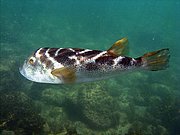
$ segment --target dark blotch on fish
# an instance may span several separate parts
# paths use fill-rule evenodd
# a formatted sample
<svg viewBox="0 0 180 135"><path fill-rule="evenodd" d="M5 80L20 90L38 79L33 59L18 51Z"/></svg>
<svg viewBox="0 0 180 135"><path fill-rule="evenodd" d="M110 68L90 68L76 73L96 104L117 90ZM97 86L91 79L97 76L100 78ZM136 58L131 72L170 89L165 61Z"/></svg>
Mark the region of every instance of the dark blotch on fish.
<svg viewBox="0 0 180 135"><path fill-rule="evenodd" d="M50 68L52 66L52 62L49 60L48 59L45 63L47 68Z"/></svg>
<svg viewBox="0 0 180 135"><path fill-rule="evenodd" d="M136 61L134 63L135 66L141 66L142 64L142 59L143 58L139 57L135 59Z"/></svg>
<svg viewBox="0 0 180 135"><path fill-rule="evenodd" d="M102 64L113 65L114 63L113 58L114 60L115 56L102 56L104 57L100 57L95 60L96 63L98 64Z"/></svg>
<svg viewBox="0 0 180 135"><path fill-rule="evenodd" d="M63 55L59 55L53 58L55 59L55 60L60 63L64 62L68 57Z"/></svg>
<svg viewBox="0 0 180 135"><path fill-rule="evenodd" d="M76 60L74 59L70 59L68 58L65 62L65 64L72 66L75 64Z"/></svg>
<svg viewBox="0 0 180 135"><path fill-rule="evenodd" d="M98 65L94 63L89 63L87 64L86 64L85 68L87 69L85 70L92 71L99 69Z"/></svg>
<svg viewBox="0 0 180 135"><path fill-rule="evenodd" d="M73 48L74 52L75 50L77 54L79 52L86 50L85 49L77 48Z"/></svg>
<svg viewBox="0 0 180 135"><path fill-rule="evenodd" d="M117 63L124 66L130 66L131 64L131 62L132 58L126 57L123 58Z"/></svg>
<svg viewBox="0 0 180 135"><path fill-rule="evenodd" d="M48 52L50 56L50 57L54 57L56 52L58 49L59 48L51 48Z"/></svg>
<svg viewBox="0 0 180 135"><path fill-rule="evenodd" d="M62 63L64 63L66 65L75 65L73 64L77 61L75 59L71 59L67 56L71 56L74 55L75 52L67 52L67 55L65 54L66 55L62 54L55 57L54 58L57 62Z"/></svg>
<svg viewBox="0 0 180 135"><path fill-rule="evenodd" d="M68 57L72 56L76 54L76 53L72 51L70 52L63 53L63 55L68 56Z"/></svg>
<svg viewBox="0 0 180 135"><path fill-rule="evenodd" d="M72 50L65 48L63 49L61 49L58 53L58 55L64 54L63 55L66 53L73 52Z"/></svg>
<svg viewBox="0 0 180 135"><path fill-rule="evenodd" d="M43 64L46 60L47 58L44 54L40 56L40 60Z"/></svg>
<svg viewBox="0 0 180 135"><path fill-rule="evenodd" d="M61 49L58 53L58 55L54 57L55 60L60 63L64 62L68 59L70 58L67 58L76 54L76 53L68 49Z"/></svg>
<svg viewBox="0 0 180 135"><path fill-rule="evenodd" d="M42 48L39 53L40 54L44 54L49 48L47 46L46 48Z"/></svg>

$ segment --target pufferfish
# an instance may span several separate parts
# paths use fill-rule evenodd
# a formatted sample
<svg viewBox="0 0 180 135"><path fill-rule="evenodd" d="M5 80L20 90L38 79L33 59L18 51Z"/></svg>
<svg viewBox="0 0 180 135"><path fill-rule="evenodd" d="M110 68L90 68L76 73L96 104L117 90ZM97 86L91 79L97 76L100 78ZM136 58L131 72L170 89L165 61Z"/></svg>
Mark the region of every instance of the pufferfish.
<svg viewBox="0 0 180 135"><path fill-rule="evenodd" d="M154 71L166 69L168 65L170 53L168 48L163 49L152 52L147 53L141 56L142 57L133 58L126 56L128 42L127 38L123 38L117 41L107 50L103 51L99 50L95 50L75 48L39 48L24 62L23 66L19 68L21 74L29 80L36 82L42 83L63 84L72 83L87 82L105 79L116 76L120 76L118 75L122 72L138 70L147 70Z"/></svg>

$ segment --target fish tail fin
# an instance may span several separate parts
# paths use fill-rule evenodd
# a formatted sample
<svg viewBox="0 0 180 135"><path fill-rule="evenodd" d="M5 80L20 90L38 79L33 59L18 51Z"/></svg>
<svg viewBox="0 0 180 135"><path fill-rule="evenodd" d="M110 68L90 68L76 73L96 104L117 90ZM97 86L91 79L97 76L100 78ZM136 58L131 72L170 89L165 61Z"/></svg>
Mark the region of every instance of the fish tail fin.
<svg viewBox="0 0 180 135"><path fill-rule="evenodd" d="M169 61L170 53L168 48L164 48L166 49L157 50L159 51L150 52L145 54L141 57L142 65L145 69L153 71L162 70L166 69L168 66Z"/></svg>

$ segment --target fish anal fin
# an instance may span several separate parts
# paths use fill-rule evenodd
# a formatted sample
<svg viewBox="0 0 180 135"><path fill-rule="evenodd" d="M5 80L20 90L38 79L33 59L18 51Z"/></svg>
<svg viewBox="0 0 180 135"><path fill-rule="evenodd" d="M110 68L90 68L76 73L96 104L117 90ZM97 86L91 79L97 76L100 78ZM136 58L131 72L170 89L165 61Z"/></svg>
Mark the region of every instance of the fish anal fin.
<svg viewBox="0 0 180 135"><path fill-rule="evenodd" d="M114 43L107 51L110 55L117 56L122 56L127 55L128 51L128 39L127 38L123 38L119 40Z"/></svg>
<svg viewBox="0 0 180 135"><path fill-rule="evenodd" d="M64 82L65 83L74 83L76 81L76 77L75 70L71 68L66 67L62 67L62 68L55 69L50 73L53 75L59 78L60 80L61 78Z"/></svg>

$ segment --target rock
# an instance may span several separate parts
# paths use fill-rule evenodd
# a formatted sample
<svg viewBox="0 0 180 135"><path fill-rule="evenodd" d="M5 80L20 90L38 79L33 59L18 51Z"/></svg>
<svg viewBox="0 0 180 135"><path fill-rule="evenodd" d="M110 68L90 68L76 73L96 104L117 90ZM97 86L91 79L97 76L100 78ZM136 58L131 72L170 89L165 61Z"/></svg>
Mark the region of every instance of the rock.
<svg viewBox="0 0 180 135"><path fill-rule="evenodd" d="M42 103L44 102L38 102L39 106L41 106L41 115L46 122L46 125L43 126L45 126L44 129L46 131L49 133L57 134L58 133L64 132L65 126L68 122L65 112L64 112L62 107L54 106L46 104Z"/></svg>
<svg viewBox="0 0 180 135"><path fill-rule="evenodd" d="M12 131L3 130L1 133L1 135L14 135L16 134Z"/></svg>
<svg viewBox="0 0 180 135"><path fill-rule="evenodd" d="M59 90L58 90L51 88L47 88L49 89L45 89L42 93L42 95L41 95L43 100L49 104L60 106L62 106L65 101L65 97L66 98L64 94L65 93L63 93Z"/></svg>
<svg viewBox="0 0 180 135"><path fill-rule="evenodd" d="M15 132L15 134L36 134L41 132L43 128L44 121L43 120L40 116L38 110L35 106L32 101L28 96L21 92L0 92L0 130L5 129L11 130Z"/></svg>
<svg viewBox="0 0 180 135"><path fill-rule="evenodd" d="M86 123L89 127L94 128L103 129L111 127L117 124L118 118L116 112L115 106L116 106L114 101L112 97L105 91L103 91L99 85L96 85L96 87L88 90L87 89L81 90L79 90L77 94L73 94L69 97L72 102L74 110L75 110L75 107L78 111L77 114L78 114L82 121ZM76 98L73 97L76 96ZM69 105L68 107L70 107Z"/></svg>

